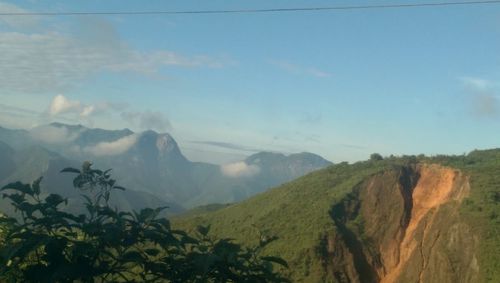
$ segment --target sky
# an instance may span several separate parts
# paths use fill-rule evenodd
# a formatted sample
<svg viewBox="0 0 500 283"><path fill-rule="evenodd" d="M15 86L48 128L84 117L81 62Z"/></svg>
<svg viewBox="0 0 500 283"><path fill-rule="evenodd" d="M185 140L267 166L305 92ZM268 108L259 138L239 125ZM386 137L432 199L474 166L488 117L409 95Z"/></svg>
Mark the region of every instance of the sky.
<svg viewBox="0 0 500 283"><path fill-rule="evenodd" d="M150 129L171 134L177 141L185 155L192 160L222 163L233 161L262 150L288 153L309 151L335 162L365 160L373 151L384 155L421 154L462 154L475 149L500 147L500 4L487 5L409 8L401 9L352 10L247 14L36 16L0 16L0 126L28 129L55 121L108 129L130 128L135 131ZM373 0L325 1L128 1L122 0L52 1L0 1L0 12L69 12L207 10L287 8L299 7L436 2L432 1Z"/></svg>

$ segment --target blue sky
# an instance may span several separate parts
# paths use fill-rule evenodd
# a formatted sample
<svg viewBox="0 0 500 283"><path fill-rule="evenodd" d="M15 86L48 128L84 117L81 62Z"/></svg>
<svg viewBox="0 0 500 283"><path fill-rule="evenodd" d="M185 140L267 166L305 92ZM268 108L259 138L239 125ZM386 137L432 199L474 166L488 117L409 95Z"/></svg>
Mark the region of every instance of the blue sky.
<svg viewBox="0 0 500 283"><path fill-rule="evenodd" d="M128 127L138 131L148 128L170 132L190 159L220 162L241 158L258 150L289 152L311 151L335 162L367 159L370 153L393 154L443 153L460 154L478 148L499 147L500 137L500 5L431 7L429 8L249 14L46 17L0 17L0 125L16 128L27 128L53 121L84 124L91 127L118 128ZM233 9L407 3L411 1L125 1L32 1L0 1L0 11L101 11Z"/></svg>

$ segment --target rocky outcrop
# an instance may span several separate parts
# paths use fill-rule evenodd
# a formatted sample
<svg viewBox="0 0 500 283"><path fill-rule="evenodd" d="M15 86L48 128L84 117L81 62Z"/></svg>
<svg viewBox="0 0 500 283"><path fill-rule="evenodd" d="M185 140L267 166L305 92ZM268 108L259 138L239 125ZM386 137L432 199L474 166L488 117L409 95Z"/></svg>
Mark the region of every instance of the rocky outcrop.
<svg viewBox="0 0 500 283"><path fill-rule="evenodd" d="M330 214L335 224L336 232L326 236L323 246L325 259L325 267L330 275L340 282L379 282L383 283L402 282L476 282L478 270L475 248L478 240L468 226L460 220L459 211L460 203L470 190L468 177L457 170L437 165L411 165L386 171L371 177L360 184L342 201L331 209Z"/></svg>

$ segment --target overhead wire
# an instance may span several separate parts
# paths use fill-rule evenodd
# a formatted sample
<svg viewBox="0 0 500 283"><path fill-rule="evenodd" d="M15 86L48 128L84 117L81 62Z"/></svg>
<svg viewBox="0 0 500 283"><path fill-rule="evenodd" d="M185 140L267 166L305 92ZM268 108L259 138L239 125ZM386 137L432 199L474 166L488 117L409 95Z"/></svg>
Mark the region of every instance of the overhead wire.
<svg viewBox="0 0 500 283"><path fill-rule="evenodd" d="M98 15L167 15L190 14L236 14L259 13L303 12L331 11L348 10L386 9L408 8L429 7L455 6L474 5L483 5L500 4L500 0L487 0L483 1L453 1L416 3L396 4L364 5L335 6L313 7L281 8L255 9L238 9L216 10L174 10L170 11L166 10L162 11L85 11L51 12L0 12L0 16L75 16Z"/></svg>

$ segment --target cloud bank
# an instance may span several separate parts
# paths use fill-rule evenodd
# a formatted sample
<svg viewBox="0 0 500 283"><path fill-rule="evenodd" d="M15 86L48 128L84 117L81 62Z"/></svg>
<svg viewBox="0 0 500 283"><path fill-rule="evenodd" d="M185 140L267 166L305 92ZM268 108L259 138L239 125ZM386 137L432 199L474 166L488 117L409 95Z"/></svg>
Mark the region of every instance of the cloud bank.
<svg viewBox="0 0 500 283"><path fill-rule="evenodd" d="M35 139L45 143L54 144L60 144L72 142L80 136L81 132L79 131L72 132L65 127L57 127L49 125L41 126L33 128L29 132L31 136Z"/></svg>
<svg viewBox="0 0 500 283"><path fill-rule="evenodd" d="M74 153L81 154L91 154L97 156L110 156L122 154L130 149L136 142L140 134L132 134L110 142L100 142L95 145L82 148L77 145L72 146L71 149ZM82 127L82 130L71 130L64 126L59 127L51 125L46 125L33 128L29 132L32 137L37 140L45 143L54 144L67 144L76 140L86 129Z"/></svg>
<svg viewBox="0 0 500 283"><path fill-rule="evenodd" d="M0 31L0 71L0 90L25 93L39 93L62 92L79 85L86 79L101 72L142 74L150 76L158 73L164 67L175 67L194 68L198 67L219 68L229 64L228 60L223 58L215 58L205 55L185 55L169 50L152 50L142 51L132 47L123 40L111 22L97 17L80 18L76 27L64 32L48 28L41 23L37 24L35 17L0 17L0 24L7 27ZM0 12L30 12L13 5L0 2ZM30 24L38 27L28 32L20 32L20 26ZM36 21L30 23L26 19Z"/></svg>
<svg viewBox="0 0 500 283"><path fill-rule="evenodd" d="M242 161L241 162L237 162L220 166L222 174L228 177L248 177L253 176L259 173L261 168L256 165L248 165L246 162Z"/></svg>
<svg viewBox="0 0 500 283"><path fill-rule="evenodd" d="M83 114L83 108L86 108L78 101L72 101L62 95L56 95L51 102L49 106L49 110L48 111L51 116L71 112L82 112Z"/></svg>
<svg viewBox="0 0 500 283"><path fill-rule="evenodd" d="M35 16L23 17L9 16L0 17L0 26L3 25L14 28L28 28L32 27L36 25L40 18L41 17ZM30 11L28 11L10 3L0 2L0 13L25 13Z"/></svg>
<svg viewBox="0 0 500 283"><path fill-rule="evenodd" d="M83 150L84 152L89 153L96 156L109 156L118 155L123 153L127 151L135 144L137 140L139 135L135 134L130 135L111 142L101 142L94 146L85 147Z"/></svg>
<svg viewBox="0 0 500 283"><path fill-rule="evenodd" d="M52 117L60 115L67 114L83 118L89 118L89 117L110 112L118 112L122 110L128 106L124 103L119 103L101 102L93 104L85 104L80 101L76 100L71 100L63 95L59 94L54 97L50 103L47 112Z"/></svg>
<svg viewBox="0 0 500 283"><path fill-rule="evenodd" d="M63 95L59 94L54 97L50 103L46 111L45 116L52 118L72 118L78 121L82 121L92 123L92 119L98 115L117 115L117 116L133 126L142 130L148 130L150 129L162 132L171 129L171 123L162 112L148 111L128 111L128 106L126 103L106 102L100 102L91 104L87 104L77 100L72 100Z"/></svg>

